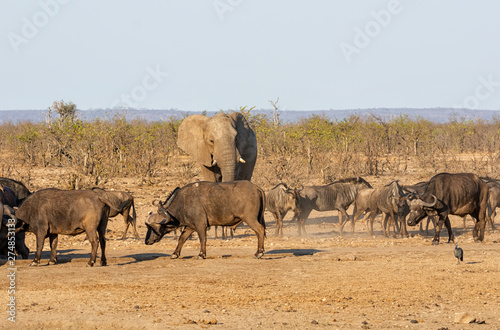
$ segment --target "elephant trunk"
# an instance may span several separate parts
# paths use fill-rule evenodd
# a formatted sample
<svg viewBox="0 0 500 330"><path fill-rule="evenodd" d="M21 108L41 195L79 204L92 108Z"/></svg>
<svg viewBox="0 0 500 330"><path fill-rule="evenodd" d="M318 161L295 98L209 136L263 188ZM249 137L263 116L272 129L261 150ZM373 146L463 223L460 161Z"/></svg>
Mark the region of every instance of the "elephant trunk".
<svg viewBox="0 0 500 330"><path fill-rule="evenodd" d="M233 148L228 151L223 152L220 158L217 159L218 166L220 167L221 171L222 178L222 182L227 182L236 180L236 160L237 162L236 156L235 149Z"/></svg>

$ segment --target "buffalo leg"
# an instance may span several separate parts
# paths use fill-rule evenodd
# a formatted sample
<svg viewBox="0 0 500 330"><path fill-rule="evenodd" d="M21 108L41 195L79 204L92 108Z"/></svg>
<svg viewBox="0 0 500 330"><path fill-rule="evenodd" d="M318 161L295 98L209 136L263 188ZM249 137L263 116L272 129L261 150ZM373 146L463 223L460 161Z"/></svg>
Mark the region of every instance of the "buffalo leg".
<svg viewBox="0 0 500 330"><path fill-rule="evenodd" d="M202 258L203 259L207 258L206 257L206 248L207 236L207 232L206 228L197 228L196 232L197 232L200 243L200 252L197 258L198 259ZM223 233L224 233L224 229L228 228L226 227L220 227L223 229ZM179 252L180 254L180 249Z"/></svg>
<svg viewBox="0 0 500 330"><path fill-rule="evenodd" d="M172 255L171 258L175 259L179 257L180 255L181 250L185 242L191 235L194 231L193 229L186 227L185 227L182 232L179 238L177 246Z"/></svg>
<svg viewBox="0 0 500 330"><path fill-rule="evenodd" d="M87 237L91 245L91 256L87 266L89 266L93 267L96 261L98 246L97 231L95 230L91 230L87 231Z"/></svg>
<svg viewBox="0 0 500 330"><path fill-rule="evenodd" d="M473 237L475 242L478 242L483 241L484 237L485 225L485 221L478 221L480 220L476 221L473 232Z"/></svg>
<svg viewBox="0 0 500 330"><path fill-rule="evenodd" d="M99 242L101 249L101 266L105 266L107 265L107 261L105 253L106 245L106 240L105 236L106 226L104 226L103 227L102 222L98 228L98 234Z"/></svg>
<svg viewBox="0 0 500 330"><path fill-rule="evenodd" d="M260 223L259 223L258 219L253 220L255 221L245 221L250 228L255 232L258 239L258 248L255 257L260 258L264 255L264 242L265 230L264 226Z"/></svg>
<svg viewBox="0 0 500 330"><path fill-rule="evenodd" d="M50 244L51 250L51 254L49 262L49 264L56 264L57 262L57 253L56 255L58 240L58 234L50 234L49 237Z"/></svg>
<svg viewBox="0 0 500 330"><path fill-rule="evenodd" d="M36 235L36 240L37 250L34 259L30 265L31 266L37 266L40 264L41 256L45 238L46 237L45 233L39 233L39 231Z"/></svg>
<svg viewBox="0 0 500 330"><path fill-rule="evenodd" d="M439 244L440 237L440 233L442 229L443 223L446 227L448 231L449 237L448 243L449 242L454 241L454 236L452 232L451 224L447 214L442 216L440 214L439 218L438 223L437 223L435 236L432 242L432 245L435 245Z"/></svg>
<svg viewBox="0 0 500 330"><path fill-rule="evenodd" d="M454 236L452 230L451 223L448 216L447 215L444 223L448 231L449 238L447 243L454 242ZM484 230L484 227L483 228Z"/></svg>

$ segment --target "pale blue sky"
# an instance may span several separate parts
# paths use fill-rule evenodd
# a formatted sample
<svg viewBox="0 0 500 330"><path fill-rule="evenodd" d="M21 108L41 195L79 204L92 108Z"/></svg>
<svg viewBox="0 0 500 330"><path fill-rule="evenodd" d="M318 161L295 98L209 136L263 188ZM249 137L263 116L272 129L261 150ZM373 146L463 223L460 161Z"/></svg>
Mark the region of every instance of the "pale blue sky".
<svg viewBox="0 0 500 330"><path fill-rule="evenodd" d="M45 109L55 100L73 101L81 109L135 106L139 108L193 110L235 109L241 106L271 107L268 101L280 98L279 104L283 110L304 110L411 107L463 107L500 110L500 1L492 0L475 1L461 0L378 1L326 0L307 1L289 0L182 0L142 1L48 0L34 1L0 0L0 109Z"/></svg>

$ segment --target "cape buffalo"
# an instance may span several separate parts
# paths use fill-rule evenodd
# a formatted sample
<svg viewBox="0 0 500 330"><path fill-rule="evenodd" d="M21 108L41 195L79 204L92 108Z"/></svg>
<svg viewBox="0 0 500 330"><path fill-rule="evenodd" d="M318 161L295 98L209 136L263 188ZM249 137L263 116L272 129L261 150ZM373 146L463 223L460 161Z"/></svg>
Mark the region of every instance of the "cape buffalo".
<svg viewBox="0 0 500 330"><path fill-rule="evenodd" d="M14 214L14 210L9 206L5 205L0 205L1 216L0 219L2 219L0 231L0 255L5 256L10 256L9 252L14 253L20 254L24 260L29 257L29 248L25 244L25 232L20 229L22 222L17 220ZM14 235L13 242L12 238L8 238ZM14 243L9 245L9 241Z"/></svg>
<svg viewBox="0 0 500 330"><path fill-rule="evenodd" d="M427 188L428 182L429 181L422 181L412 185L403 185L401 186L403 190L407 195L407 198L410 200L423 194ZM425 232L427 236L429 233L428 229L429 227L429 223L433 222L432 223L435 230L436 226L435 216L428 216L427 219ZM423 221L420 222L420 227L419 231L423 233ZM464 220L465 222L465 217Z"/></svg>
<svg viewBox="0 0 500 330"><path fill-rule="evenodd" d="M134 204L134 198L130 193L122 191L107 191L103 189L95 187L91 189L103 198L107 200L113 207L110 209L109 218L112 218L120 214L122 215L125 223L125 227L124 232L121 239L124 240L126 236L129 227L131 224L136 239L140 239L136 226L136 212ZM132 210L132 215L130 215L130 210Z"/></svg>
<svg viewBox="0 0 500 330"><path fill-rule="evenodd" d="M181 188L176 188L169 196L164 203L159 202L158 213L163 215L165 219L145 222L148 229L145 244L150 245L156 243L167 233L179 227L184 227L181 234L176 248L171 258L178 258L184 243L195 230L197 232L201 246L198 258L206 258L207 227L216 225L234 227L243 221L256 233L258 240L258 248L255 255L258 259L264 254L265 223L264 219L265 201L265 194L262 189L248 181L218 182L198 182L189 184Z"/></svg>
<svg viewBox="0 0 500 330"><path fill-rule="evenodd" d="M299 198L297 190L288 188L285 183L280 183L266 193L266 207L268 211L272 213L275 219L276 225L276 235L282 237L283 235L283 219L289 210L293 210L295 212L298 199Z"/></svg>
<svg viewBox="0 0 500 330"><path fill-rule="evenodd" d="M11 207L15 207L19 205L19 202L15 193L12 189L6 186L0 186L0 203L7 205Z"/></svg>
<svg viewBox="0 0 500 330"><path fill-rule="evenodd" d="M20 205L31 193L22 182L13 179L2 177L0 177L0 186L7 187L9 187L14 193L18 200L17 204Z"/></svg>
<svg viewBox="0 0 500 330"><path fill-rule="evenodd" d="M91 190L62 190L51 188L38 191L29 196L18 209L15 214L19 221L23 221L36 236L37 251L31 266L39 265L45 238L49 236L51 248L51 255L49 265L57 262L56 254L58 235L77 235L85 232L91 244L91 255L88 265L92 267L95 263L99 242L101 247L101 265L106 265L105 248L106 244L105 235L110 206L108 202Z"/></svg>
<svg viewBox="0 0 500 330"><path fill-rule="evenodd" d="M424 193L408 201L410 205L410 213L407 221L409 226L414 226L427 215L437 215L439 219L437 224L435 236L432 243L434 245L439 243L440 232L444 223L448 230L449 236L448 242L454 241L451 225L448 215L451 214L463 217L469 214L477 220L473 232L473 236L476 242L484 239L485 220L488 198L488 186L476 175L469 173L449 174L451 173L440 173L431 178L427 187Z"/></svg>
<svg viewBox="0 0 500 330"><path fill-rule="evenodd" d="M346 210L354 201L359 190L367 188L371 188L371 185L361 177L343 179L323 186L307 186L299 191L299 200L294 218L297 218L299 235L302 235L303 230L305 234L305 222L312 210L323 211L338 210L339 214L339 219L340 231L342 232L344 226L343 215L347 221L349 217Z"/></svg>

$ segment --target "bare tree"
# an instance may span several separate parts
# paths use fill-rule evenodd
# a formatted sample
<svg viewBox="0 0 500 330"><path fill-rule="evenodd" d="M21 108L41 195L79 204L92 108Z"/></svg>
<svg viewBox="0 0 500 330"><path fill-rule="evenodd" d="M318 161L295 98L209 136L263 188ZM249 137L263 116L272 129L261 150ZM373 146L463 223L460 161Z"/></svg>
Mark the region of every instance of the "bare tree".
<svg viewBox="0 0 500 330"><path fill-rule="evenodd" d="M269 100L269 101L273 107L273 122L276 127L280 125L279 116L280 116L279 109L278 105L277 105L279 101L279 96L276 100L276 101Z"/></svg>

